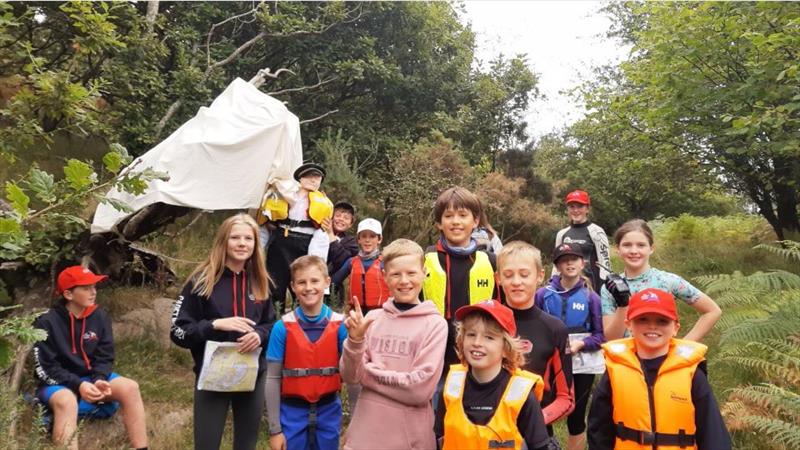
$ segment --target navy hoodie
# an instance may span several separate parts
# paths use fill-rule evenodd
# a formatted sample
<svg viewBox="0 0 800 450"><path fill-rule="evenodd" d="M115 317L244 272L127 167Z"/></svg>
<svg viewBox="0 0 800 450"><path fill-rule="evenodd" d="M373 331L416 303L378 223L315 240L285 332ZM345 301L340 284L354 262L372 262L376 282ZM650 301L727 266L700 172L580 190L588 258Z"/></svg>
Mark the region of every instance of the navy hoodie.
<svg viewBox="0 0 800 450"><path fill-rule="evenodd" d="M275 315L271 300L258 300L251 294L250 283L245 271L236 274L226 267L219 281L214 286L209 298L193 292L194 286L193 281L187 282L174 306L172 315L171 338L176 345L190 349L195 364L193 368L195 374L199 374L202 367L206 341L210 340L220 342L235 342L244 333L214 330L212 326L212 320L237 316L249 318L255 322L254 328L261 338L261 347L266 347L271 329L275 321ZM266 368L263 352L260 352L259 365L259 373Z"/></svg>
<svg viewBox="0 0 800 450"><path fill-rule="evenodd" d="M64 300L60 300L54 307L37 318L33 326L45 330L48 335L46 340L38 342L34 347L35 373L43 385L62 385L78 393L82 377L89 377L92 382L99 380L107 380L112 371L114 356L113 338L110 318L105 310L94 305L86 309L81 317L77 317L67 310Z"/></svg>

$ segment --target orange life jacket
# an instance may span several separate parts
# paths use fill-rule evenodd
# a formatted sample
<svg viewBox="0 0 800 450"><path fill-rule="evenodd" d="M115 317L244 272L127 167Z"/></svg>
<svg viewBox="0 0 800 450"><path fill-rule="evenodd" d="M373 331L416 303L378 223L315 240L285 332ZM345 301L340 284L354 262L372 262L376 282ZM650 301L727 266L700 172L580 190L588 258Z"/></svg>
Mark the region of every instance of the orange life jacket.
<svg viewBox="0 0 800 450"><path fill-rule="evenodd" d="M532 389L538 401L542 398L544 383L540 376L524 370L518 369L514 372L507 385L493 416L486 425L476 425L469 420L463 408L463 394L468 368L461 364L451 365L444 387L443 396L445 406L443 450L486 449L519 449L523 448L524 440L517 427L517 418Z"/></svg>
<svg viewBox="0 0 800 450"><path fill-rule="evenodd" d="M390 294L381 271L381 256L377 257L369 268L365 271L361 257L355 256L352 260L352 268L350 276L350 293L351 299L354 295L361 305L371 309L381 307L384 302L388 299Z"/></svg>
<svg viewBox="0 0 800 450"><path fill-rule="evenodd" d="M338 366L339 361L338 340L338 331L343 318L341 314L332 312L327 325L319 339L315 343L310 342L297 320L294 311L284 314L282 319L286 329L286 348L283 367L281 392L282 396L302 398L310 403L316 403L322 396L339 391L341 383Z"/></svg>
<svg viewBox="0 0 800 450"><path fill-rule="evenodd" d="M660 368L653 387L648 387L636 353L633 337L609 342L602 346L605 354L607 371L612 391L613 419L616 426L615 449L696 449L695 438L695 411L691 393L692 381L699 363L703 361L707 348L704 344L672 338L667 356Z"/></svg>

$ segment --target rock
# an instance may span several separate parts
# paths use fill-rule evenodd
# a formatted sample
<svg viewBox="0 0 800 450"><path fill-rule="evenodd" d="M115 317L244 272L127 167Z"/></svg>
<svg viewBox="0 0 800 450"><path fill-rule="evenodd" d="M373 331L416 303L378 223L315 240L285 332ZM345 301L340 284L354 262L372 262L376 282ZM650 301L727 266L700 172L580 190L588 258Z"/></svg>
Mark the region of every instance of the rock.
<svg viewBox="0 0 800 450"><path fill-rule="evenodd" d="M170 347L170 340L169 335L171 324L171 317L174 300L169 298L156 298L153 304L153 308L142 308L131 311L122 316L118 321L114 323L114 330L115 338L122 339L149 338L153 339L163 348Z"/></svg>

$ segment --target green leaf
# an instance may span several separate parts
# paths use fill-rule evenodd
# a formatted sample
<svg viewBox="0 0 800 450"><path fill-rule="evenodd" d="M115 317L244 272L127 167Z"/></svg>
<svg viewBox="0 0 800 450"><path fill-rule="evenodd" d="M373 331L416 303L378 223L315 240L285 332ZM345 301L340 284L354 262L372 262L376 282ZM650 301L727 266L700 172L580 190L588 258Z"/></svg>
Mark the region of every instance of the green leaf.
<svg viewBox="0 0 800 450"><path fill-rule="evenodd" d="M122 155L114 151L110 151L104 155L102 160L107 170L115 174L118 173L122 165Z"/></svg>
<svg viewBox="0 0 800 450"><path fill-rule="evenodd" d="M100 201L109 205L121 212L130 213L134 212L133 208L126 203L122 201L115 199L104 197Z"/></svg>
<svg viewBox="0 0 800 450"><path fill-rule="evenodd" d="M0 370L4 370L9 367L13 359L14 350L13 345L9 340L0 337Z"/></svg>
<svg viewBox="0 0 800 450"><path fill-rule="evenodd" d="M30 170L28 177L25 181L28 187L35 195L39 199L47 203L52 203L56 201L56 196L54 190L54 179L53 175L35 167Z"/></svg>
<svg viewBox="0 0 800 450"><path fill-rule="evenodd" d="M5 218L0 218L0 234L17 234L21 232L21 226L19 222L13 219Z"/></svg>
<svg viewBox="0 0 800 450"><path fill-rule="evenodd" d="M28 206L30 202L30 197L24 193L24 192L16 183L10 182L6 182L6 191L8 199L11 203L12 208L22 217L27 217L28 213Z"/></svg>
<svg viewBox="0 0 800 450"><path fill-rule="evenodd" d="M84 162L74 159L70 159L64 169L65 176L70 186L76 191L81 190L89 186L95 182L97 177L91 166Z"/></svg>

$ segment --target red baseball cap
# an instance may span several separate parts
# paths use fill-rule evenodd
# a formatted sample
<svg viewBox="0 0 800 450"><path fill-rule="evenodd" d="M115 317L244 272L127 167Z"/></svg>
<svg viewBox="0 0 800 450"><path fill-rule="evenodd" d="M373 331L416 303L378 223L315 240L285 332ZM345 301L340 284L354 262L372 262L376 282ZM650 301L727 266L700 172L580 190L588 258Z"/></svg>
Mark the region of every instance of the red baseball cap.
<svg viewBox="0 0 800 450"><path fill-rule="evenodd" d="M590 198L588 193L584 191L580 190L575 190L569 193L568 193L565 199L566 204L573 202L579 203L587 205L590 205Z"/></svg>
<svg viewBox="0 0 800 450"><path fill-rule="evenodd" d="M506 331L512 336L516 336L516 324L512 310L495 300L487 300L474 304L461 307L456 311L455 316L457 320L461 321L470 313L478 311L482 311L488 314Z"/></svg>
<svg viewBox="0 0 800 450"><path fill-rule="evenodd" d="M660 315L676 321L678 320L678 315L674 297L671 293L658 289L652 288L648 288L634 294L630 299L627 314L627 319L632 320L644 314L651 313Z"/></svg>
<svg viewBox="0 0 800 450"><path fill-rule="evenodd" d="M109 278L105 275L97 275L87 268L78 265L66 268L58 275L57 282L57 291L59 294L66 290L79 286L92 285Z"/></svg>

